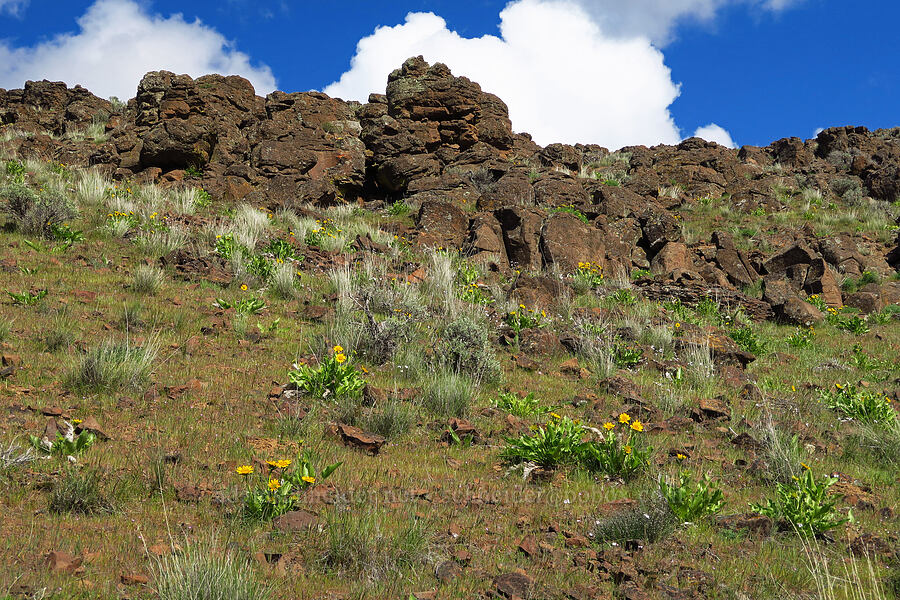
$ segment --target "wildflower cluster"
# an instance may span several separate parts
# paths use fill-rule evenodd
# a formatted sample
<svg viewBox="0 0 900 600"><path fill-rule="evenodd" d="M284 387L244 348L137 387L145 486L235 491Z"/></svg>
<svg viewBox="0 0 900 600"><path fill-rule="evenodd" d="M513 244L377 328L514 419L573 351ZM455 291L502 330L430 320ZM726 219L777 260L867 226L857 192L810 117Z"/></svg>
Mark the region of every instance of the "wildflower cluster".
<svg viewBox="0 0 900 600"><path fill-rule="evenodd" d="M649 459L653 449L645 443L643 423L626 413L621 413L616 422L604 422L605 435L600 441L590 442L582 448L582 465L590 471L603 473L609 476L627 479L649 465Z"/></svg>
<svg viewBox="0 0 900 600"><path fill-rule="evenodd" d="M826 322L831 325L837 328L854 334L858 336L863 335L869 331L869 325L866 319L859 316L853 313L853 309L846 307L829 307L826 312Z"/></svg>
<svg viewBox="0 0 900 600"><path fill-rule="evenodd" d="M536 427L532 435L522 435L516 438L506 438L507 447L501 452L501 458L508 463L529 462L549 469L562 465L575 465L592 472L599 472L610 476L628 478L648 465L652 447L645 444L643 436L644 424L625 413L620 414L618 423L606 422L600 440L582 441L584 429L577 421L551 413L551 420L543 427Z"/></svg>
<svg viewBox="0 0 900 600"><path fill-rule="evenodd" d="M856 386L850 383L838 384L831 390L822 391L821 396L822 402L832 409L843 413L853 419L866 423L890 426L898 419L890 398L880 393Z"/></svg>
<svg viewBox="0 0 900 600"><path fill-rule="evenodd" d="M293 370L289 373L289 380L294 383L302 390L312 396L324 398L358 397L365 383L341 346L337 345L333 347L331 356L325 358L319 367L313 368L307 365L295 365Z"/></svg>
<svg viewBox="0 0 900 600"><path fill-rule="evenodd" d="M107 228L114 231L118 231L122 230L127 231L134 228L138 228L140 224L140 220L133 211L126 212L116 210L107 214Z"/></svg>
<svg viewBox="0 0 900 600"><path fill-rule="evenodd" d="M501 459L509 463L529 462L545 468L554 468L560 465L574 465L578 462L583 444L582 440L583 430L579 423L566 417L560 417L554 413L550 421L543 427L535 427L531 435L522 435L516 438L506 438L507 447L501 452Z"/></svg>
<svg viewBox="0 0 900 600"><path fill-rule="evenodd" d="M811 304L818 309L823 312L827 312L829 308L828 306L819 294L813 294L807 297L807 302Z"/></svg>
<svg viewBox="0 0 900 600"><path fill-rule="evenodd" d="M24 166L21 162L14 160L7 160L5 163L5 172L7 177L14 183L23 184L25 180L26 171Z"/></svg>
<svg viewBox="0 0 900 600"><path fill-rule="evenodd" d="M308 231L304 241L308 246L319 247L323 246L327 240L338 240L339 234L343 232L332 219L325 219L316 221L317 225L316 227Z"/></svg>
<svg viewBox="0 0 900 600"><path fill-rule="evenodd" d="M517 336L523 329L543 327L546 323L547 316L545 310L527 309L524 304L520 304L517 310L511 311L506 314L503 321L510 327Z"/></svg>
<svg viewBox="0 0 900 600"><path fill-rule="evenodd" d="M292 246L283 240L273 240L265 250L265 255L255 253L238 242L231 233L216 236L216 253L226 260L231 260L237 251L246 261L247 272L263 281L267 281L272 277L274 270L274 264L280 264L287 260L300 258L294 252Z"/></svg>
<svg viewBox="0 0 900 600"><path fill-rule="evenodd" d="M729 333L729 337L734 340L741 349L758 356L764 354L768 349L768 344L759 338L752 326L746 324L746 326L732 329Z"/></svg>
<svg viewBox="0 0 900 600"><path fill-rule="evenodd" d="M456 280L459 287L458 296L464 301L475 304L489 304L495 301L480 282L481 273L476 266L464 261L458 261Z"/></svg>
<svg viewBox="0 0 900 600"><path fill-rule="evenodd" d="M798 348L804 348L812 345L815 335L815 331L812 326L806 327L798 326L794 333L785 340L791 347Z"/></svg>
<svg viewBox="0 0 900 600"><path fill-rule="evenodd" d="M282 239L272 239L264 252L272 257L277 264L281 264L286 261L302 259L302 256L297 253L295 247L289 242Z"/></svg>
<svg viewBox="0 0 900 600"><path fill-rule="evenodd" d="M296 457L293 461L289 459L266 460L267 472L255 474L256 470L252 465L241 465L236 468L236 473L243 477L246 488L243 506L244 517L253 520L269 520L295 509L302 493L317 483L327 479L342 463L336 463L328 466L317 473L313 465L315 457L311 451L307 450Z"/></svg>
<svg viewBox="0 0 900 600"><path fill-rule="evenodd" d="M603 268L600 264L592 262L579 262L576 271L572 274L577 286L583 287L589 289L593 289L601 285L604 279Z"/></svg>
<svg viewBox="0 0 900 600"><path fill-rule="evenodd" d="M34 306L48 295L48 290L43 289L35 292L28 290L18 293L7 291L7 295L11 298L14 305L29 306Z"/></svg>
<svg viewBox="0 0 900 600"><path fill-rule="evenodd" d="M54 239L70 246L85 239L83 231L71 228L69 224L65 223L61 224L50 224L50 231Z"/></svg>

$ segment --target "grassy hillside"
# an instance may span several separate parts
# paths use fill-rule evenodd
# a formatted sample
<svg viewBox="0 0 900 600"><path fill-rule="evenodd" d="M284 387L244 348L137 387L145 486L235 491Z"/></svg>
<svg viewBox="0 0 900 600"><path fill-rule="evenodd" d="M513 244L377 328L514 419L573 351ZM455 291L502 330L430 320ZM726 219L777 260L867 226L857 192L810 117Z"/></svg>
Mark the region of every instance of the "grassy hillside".
<svg viewBox="0 0 900 600"><path fill-rule="evenodd" d="M95 171L11 158L0 175L7 224L0 236L2 372L0 418L0 598L192 598L187 588L200 582L227 598L555 598L894 598L900 596L898 555L900 338L896 305L867 316L839 307L813 328L752 321L742 310L712 297L693 305L646 298L641 283L650 273L610 276L589 262L572 273L490 273L452 249L428 249L407 241L413 210L401 202L374 211L351 205L283 211L215 201L188 180L165 187L107 180ZM795 206L777 217L732 211L715 199L679 213L686 237L730 227L745 246L785 227L799 227L817 202L797 192L784 195ZM887 216L865 212L843 219L809 215L817 227L882 232ZM547 303L526 302L527 289L554 289ZM861 286L878 276L868 273L844 286Z"/></svg>

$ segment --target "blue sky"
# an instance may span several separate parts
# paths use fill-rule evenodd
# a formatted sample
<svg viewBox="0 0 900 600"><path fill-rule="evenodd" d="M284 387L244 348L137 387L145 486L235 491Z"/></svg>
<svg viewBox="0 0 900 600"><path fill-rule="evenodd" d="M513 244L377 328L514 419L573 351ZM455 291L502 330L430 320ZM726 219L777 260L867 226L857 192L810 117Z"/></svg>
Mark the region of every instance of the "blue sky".
<svg viewBox="0 0 900 600"><path fill-rule="evenodd" d="M711 138L729 134L736 144L764 145L783 136L810 138L819 127L850 124L873 128L899 126L900 68L899 3L883 0L856 3L834 0L587 0L450 1L440 0L251 1L95 0L88 1L0 0L0 87L20 87L26 79L49 78L84 84L101 95L132 96L141 73L157 67L198 75L211 70L233 72L249 77L263 94L272 85L289 92L323 88L347 76L327 91L350 99L383 85L389 70L408 54L424 53L429 60L445 60L457 74L469 75L508 102L516 130L533 131L539 141L597 142L612 147L633 143L673 142L713 123L724 131L705 129ZM407 13L434 13L437 18L407 19ZM392 27L373 36L376 27Z"/></svg>

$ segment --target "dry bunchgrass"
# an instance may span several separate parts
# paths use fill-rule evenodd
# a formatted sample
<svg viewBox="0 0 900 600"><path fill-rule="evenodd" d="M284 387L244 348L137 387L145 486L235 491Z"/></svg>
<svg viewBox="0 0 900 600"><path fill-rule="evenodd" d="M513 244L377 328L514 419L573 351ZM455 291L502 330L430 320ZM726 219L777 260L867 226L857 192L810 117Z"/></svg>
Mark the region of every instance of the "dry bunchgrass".
<svg viewBox="0 0 900 600"><path fill-rule="evenodd" d="M132 291L138 294L147 295L154 295L158 293L165 279L165 272L161 269L153 265L140 265L134 270L132 284Z"/></svg>
<svg viewBox="0 0 900 600"><path fill-rule="evenodd" d="M233 550L220 542L215 536L205 540L186 540L180 550L167 556L151 558L151 573L154 590L160 600L265 600L270 597L268 590L257 578L247 561Z"/></svg>
<svg viewBox="0 0 900 600"><path fill-rule="evenodd" d="M68 381L70 386L77 389L87 389L93 391L103 391L116 392L130 390L141 391L146 384L152 370L159 348L159 341L153 337L139 346L127 341L123 342L107 340L91 348L81 357L70 374Z"/></svg>

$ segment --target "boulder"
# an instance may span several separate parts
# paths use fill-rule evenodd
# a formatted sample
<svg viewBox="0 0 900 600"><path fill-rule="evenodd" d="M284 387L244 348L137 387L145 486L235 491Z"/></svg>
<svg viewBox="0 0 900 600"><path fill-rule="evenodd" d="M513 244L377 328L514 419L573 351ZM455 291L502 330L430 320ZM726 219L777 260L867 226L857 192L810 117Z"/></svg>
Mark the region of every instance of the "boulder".
<svg viewBox="0 0 900 600"><path fill-rule="evenodd" d="M538 272L542 265L542 258L540 252L541 229L545 215L543 211L521 207L507 207L494 212L502 230L505 250L511 268L526 271Z"/></svg>
<svg viewBox="0 0 900 600"><path fill-rule="evenodd" d="M744 253L736 248L731 234L721 231L715 231L712 235L712 242L716 245L715 261L718 266L726 275L729 282L739 288L753 285L760 277Z"/></svg>
<svg viewBox="0 0 900 600"><path fill-rule="evenodd" d="M550 216L544 223L541 231L540 248L544 263L547 267L554 265L558 267L562 273L571 273L578 268L579 263L590 262L603 266L606 253L603 232L583 222L577 216L564 212L558 212Z"/></svg>
<svg viewBox="0 0 900 600"><path fill-rule="evenodd" d="M468 232L469 222L468 215L460 208L450 203L437 200L428 200L421 205L417 218L417 227L420 232L416 242L421 246L455 249L461 248Z"/></svg>
<svg viewBox="0 0 900 600"><path fill-rule="evenodd" d="M651 270L655 275L670 276L675 272L691 270L693 266L687 246L680 242L667 242L651 261Z"/></svg>

